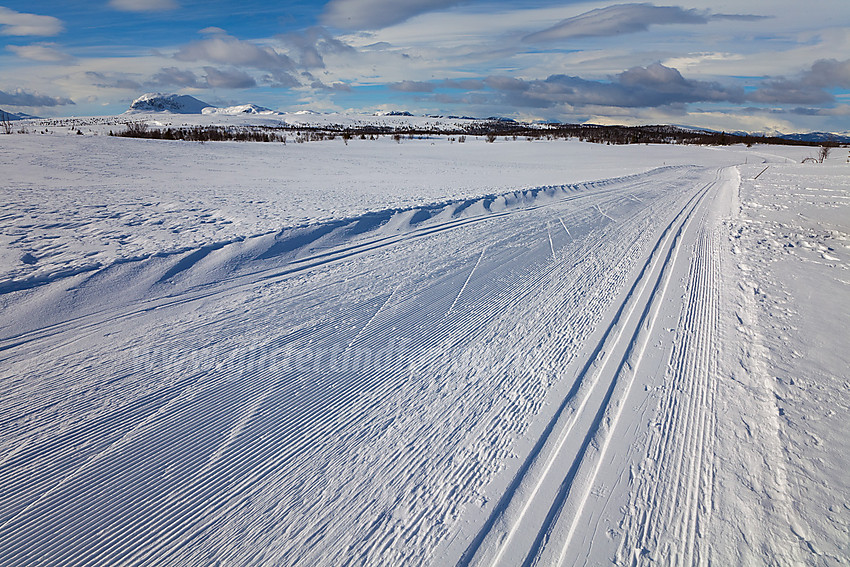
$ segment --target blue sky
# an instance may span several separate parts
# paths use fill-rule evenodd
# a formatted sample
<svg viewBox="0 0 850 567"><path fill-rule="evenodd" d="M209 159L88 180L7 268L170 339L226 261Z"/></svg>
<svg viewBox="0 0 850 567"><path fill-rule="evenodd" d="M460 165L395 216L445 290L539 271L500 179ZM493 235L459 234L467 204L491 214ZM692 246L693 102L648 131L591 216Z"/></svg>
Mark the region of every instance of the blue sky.
<svg viewBox="0 0 850 567"><path fill-rule="evenodd" d="M629 2L422 0L243 1L239 3L184 0L121 0L0 2L0 109L49 116L118 114L143 92L187 93L216 106L252 103L283 111L359 112L400 109L416 113L511 117L530 120L636 124L668 123L731 130L781 132L821 130L839 132L850 131L850 9L846 0L691 0L674 3Z"/></svg>

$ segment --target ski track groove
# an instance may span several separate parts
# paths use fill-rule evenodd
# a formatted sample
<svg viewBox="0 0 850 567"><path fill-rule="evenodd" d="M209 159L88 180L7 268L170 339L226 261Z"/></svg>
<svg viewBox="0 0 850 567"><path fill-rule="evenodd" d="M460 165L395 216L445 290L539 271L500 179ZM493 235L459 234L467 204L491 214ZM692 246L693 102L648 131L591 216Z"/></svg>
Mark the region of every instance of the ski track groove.
<svg viewBox="0 0 850 567"><path fill-rule="evenodd" d="M506 495L512 498L514 494L520 495L520 486L529 473L536 475L538 479L527 494L519 497L525 499L512 524L505 532L505 536L497 536L493 528L499 521L499 515L509 513L511 504L503 502L485 527L465 553L460 565L479 564L495 565L500 563L506 550L511 544L536 496L543 483L547 481L552 468L573 428L581 417L607 364L612 359L605 355L600 367L593 371L586 385L581 383L599 357L596 353L609 353L620 341L629 321L639 306L646 305L640 322L646 318L649 307L658 293L657 288L646 303L630 301L633 295L640 297L651 281L642 274L635 283L599 344L589 359L576 384L553 419L553 424L574 397L582 395L570 417L555 436L554 428L547 429L540 441L542 445L532 453L533 462L523 467L520 477L514 480ZM524 564L531 565L536 563L547 546L550 531L556 523L564 502L570 494L581 465L591 440L597 431L617 385L616 377L626 363L626 355L619 368L610 379L610 386L588 431L558 496L541 529L532 528L530 532L538 534L527 555ZM691 215L711 186L710 184L697 191L665 230L643 268L643 272L652 272L655 265L660 263L668 241L667 255L657 277L656 286L665 278L669 278L669 270L665 269L671 257L678 255L677 241L691 219ZM602 452L579 500L578 508L574 514L562 552L563 556L592 485L592 481L602 460L610 436L604 438ZM554 436L554 444L539 473L534 470L543 449L548 442ZM488 538L497 538L495 557L489 557L485 544ZM643 323L636 327L635 335L629 345L628 356ZM631 385L629 380L623 399L627 396ZM610 219L596 204L595 209ZM645 347L645 342L640 350L639 360ZM615 425L620 412L615 412ZM615 338L609 339L613 330ZM618 401L620 410L623 402ZM620 323L621 315L625 323Z"/></svg>
<svg viewBox="0 0 850 567"><path fill-rule="evenodd" d="M550 227L548 222L547 221L546 227L548 240L550 247L553 262L557 262L557 259L553 242L552 241L552 237Z"/></svg>
<svg viewBox="0 0 850 567"><path fill-rule="evenodd" d="M689 271L687 298L678 326L680 338L674 343L665 383L665 394L659 402L657 414L662 420L662 427L654 431L650 439L647 454L652 456L638 477L631 495L624 536L617 554L617 563L632 565L646 565L663 556L675 565L703 565L708 563L708 556L699 544L700 526L707 522L711 514L714 464L710 457L713 453L715 415L714 402L717 385L716 357L719 310L719 280L720 276L718 235L704 227L699 234ZM677 439L684 440L671 449L670 444ZM673 496L664 499L660 495L662 490Z"/></svg>
<svg viewBox="0 0 850 567"><path fill-rule="evenodd" d="M649 317L649 323L641 322L629 346L630 350L637 345L641 334L645 335L638 347L639 351L636 360L630 362L628 353L624 358L618 373L622 372L624 366L628 367L630 376L621 400L614 406L614 415L610 425L609 430L605 436L590 479L586 483L577 512L572 519L566 540L563 545L557 564L562 566L570 542L593 485L593 481L598 473L621 415L630 391L633 385L636 372L652 337L652 332L660 310L660 305L666 295L672 276L672 270L668 268L675 265L682 248L676 241L681 238L693 219L693 212L700 204L708 191L708 187L702 191L699 200L691 207L691 212L680 226L669 251L656 284L661 284L660 289L654 290L651 299L647 302L644 317ZM655 312L651 313L654 306Z"/></svg>
<svg viewBox="0 0 850 567"><path fill-rule="evenodd" d="M573 238L568 228L564 222L562 218L559 217L558 219L560 223L571 240Z"/></svg>

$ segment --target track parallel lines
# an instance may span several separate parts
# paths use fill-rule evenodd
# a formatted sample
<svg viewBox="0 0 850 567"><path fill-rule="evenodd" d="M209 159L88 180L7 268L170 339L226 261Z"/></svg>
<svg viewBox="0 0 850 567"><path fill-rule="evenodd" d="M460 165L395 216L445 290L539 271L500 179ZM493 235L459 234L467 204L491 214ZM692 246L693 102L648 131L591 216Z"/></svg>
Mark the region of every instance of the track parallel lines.
<svg viewBox="0 0 850 567"><path fill-rule="evenodd" d="M601 467L634 382L635 374L649 345L660 310L660 305L664 301L672 275L672 266L676 263L682 247L676 243L692 220L691 214L700 201L697 201L688 216L680 227L667 254L667 258L657 281L657 287L648 301L641 321L630 344L630 348L637 346L637 354L629 352L624 358L617 374L626 371L627 377L624 389L616 404L606 406L606 410L613 407L613 416L609 416L601 443L590 478L585 481L585 488L572 518L556 564L562 566L571 541L574 535L591 490L593 483Z"/></svg>
<svg viewBox="0 0 850 567"><path fill-rule="evenodd" d="M665 393L659 403L657 414L661 425L650 438L646 460L636 480L630 500L629 511L623 526L625 533L616 557L619 564L646 565L663 558L672 565L705 565L709 560L698 539L712 511L715 410L714 403L717 386L717 365L716 358L719 310L719 284L720 274L718 237L710 227L703 227L699 234L689 271L687 299L678 324L679 333L668 366Z"/></svg>
<svg viewBox="0 0 850 567"><path fill-rule="evenodd" d="M661 235L636 281L587 364L574 388L553 420L564 422L550 427L541 439L543 445L532 453L533 462L521 469L521 476L513 482L508 494L514 496L510 502L500 503L495 514L463 556L460 565L477 565L516 564L518 549L528 549L523 565L562 561L582 512L631 388L635 373L651 336L660 304L663 300L679 250L680 238L690 225L695 210L713 184L697 189ZM572 458L572 463L541 527L538 519L526 518L530 510L550 505L551 496L542 497L541 487L552 486L556 460L564 467ZM513 542L519 532L538 534L529 549L527 541ZM578 447L572 431L578 424L580 428ZM613 370L607 370L609 363L619 361ZM560 525L567 521L565 532ZM599 383L608 385L597 389ZM605 216L597 204L596 209Z"/></svg>

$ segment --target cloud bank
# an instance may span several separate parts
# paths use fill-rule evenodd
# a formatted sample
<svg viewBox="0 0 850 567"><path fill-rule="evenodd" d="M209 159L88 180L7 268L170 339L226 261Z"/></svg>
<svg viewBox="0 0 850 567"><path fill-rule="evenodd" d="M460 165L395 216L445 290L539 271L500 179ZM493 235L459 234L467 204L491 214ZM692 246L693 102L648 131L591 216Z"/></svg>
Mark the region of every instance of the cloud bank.
<svg viewBox="0 0 850 567"><path fill-rule="evenodd" d="M31 107L50 107L75 104L71 99L59 97L53 97L25 91L21 89L18 89L13 92L8 92L0 90L0 105Z"/></svg>
<svg viewBox="0 0 850 567"><path fill-rule="evenodd" d="M678 70L656 63L645 67L639 66L631 68L615 76L609 81L595 81L567 75L552 75L542 80L526 80L495 76L485 80L486 85L502 95L505 103L520 107L547 108L562 105L573 107L594 106L629 108L646 108L698 102L741 102L746 98L743 89L725 86L715 82L697 81L684 78Z"/></svg>
<svg viewBox="0 0 850 567"><path fill-rule="evenodd" d="M803 104L821 104L833 102L836 97L826 89L837 88L850 89L850 59L842 61L834 59L821 59L812 64L810 68L794 79L788 79L783 77L766 81L748 97L751 101L771 104L776 103Z"/></svg>
<svg viewBox="0 0 850 567"><path fill-rule="evenodd" d="M35 61L48 62L69 62L74 58L58 49L56 44L42 43L23 46L13 45L8 45L6 48L22 58Z"/></svg>
<svg viewBox="0 0 850 567"><path fill-rule="evenodd" d="M268 71L291 70L295 69L295 64L287 55L279 53L270 47L262 47L250 42L240 40L234 37L226 35L217 35L217 36L193 42L181 47L173 57L178 60L189 62L203 61L238 66L244 66Z"/></svg>

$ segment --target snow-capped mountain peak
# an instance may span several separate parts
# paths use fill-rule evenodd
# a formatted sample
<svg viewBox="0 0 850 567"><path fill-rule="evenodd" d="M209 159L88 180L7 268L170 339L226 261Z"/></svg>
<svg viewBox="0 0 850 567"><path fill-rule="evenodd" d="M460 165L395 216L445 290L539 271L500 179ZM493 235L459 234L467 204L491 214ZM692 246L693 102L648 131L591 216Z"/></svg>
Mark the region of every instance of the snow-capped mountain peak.
<svg viewBox="0 0 850 567"><path fill-rule="evenodd" d="M38 117L22 113L14 113L3 110L5 109L0 109L0 119L3 119L11 121L20 120L33 119Z"/></svg>
<svg viewBox="0 0 850 567"><path fill-rule="evenodd" d="M146 93L132 102L127 112L129 113L156 112L168 112L180 114L201 114L204 109L212 106L189 95L168 94L158 93Z"/></svg>
<svg viewBox="0 0 850 567"><path fill-rule="evenodd" d="M277 113L271 109L252 104L245 104L228 107L218 108L209 106L203 109L201 113L206 114L232 115L253 114L268 115Z"/></svg>

